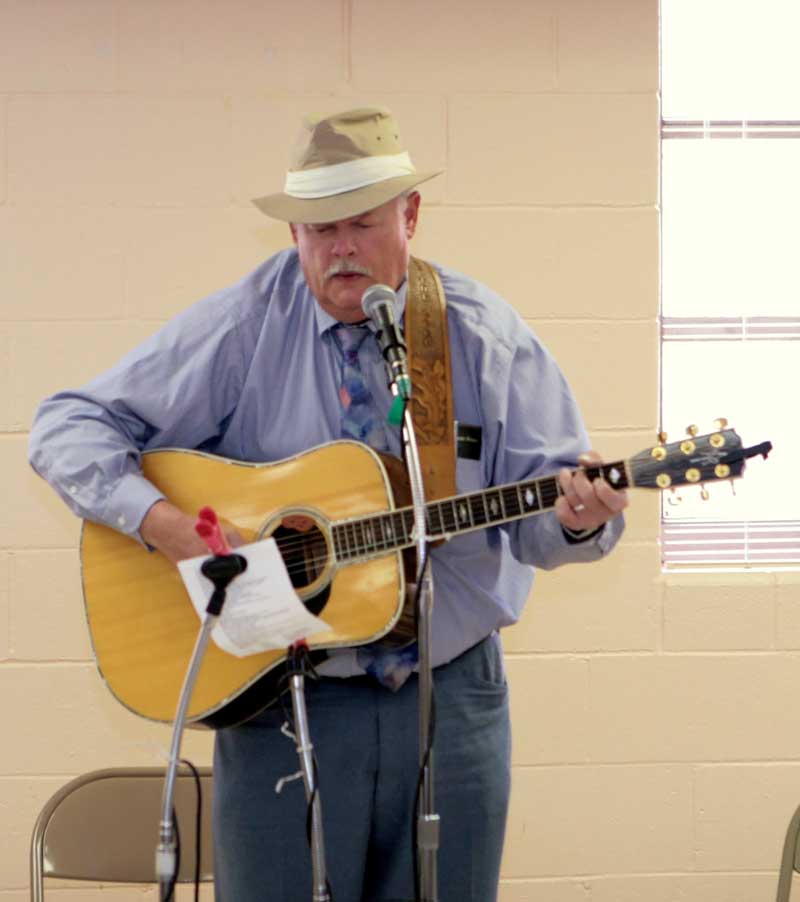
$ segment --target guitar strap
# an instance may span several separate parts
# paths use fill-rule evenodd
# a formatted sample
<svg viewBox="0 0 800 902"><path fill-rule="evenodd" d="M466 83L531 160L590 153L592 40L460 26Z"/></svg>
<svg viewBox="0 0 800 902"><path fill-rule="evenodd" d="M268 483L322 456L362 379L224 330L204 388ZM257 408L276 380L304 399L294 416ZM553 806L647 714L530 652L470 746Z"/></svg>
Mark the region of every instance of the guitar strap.
<svg viewBox="0 0 800 902"><path fill-rule="evenodd" d="M409 263L409 281L405 311L405 338L412 386L411 411L414 422L427 502L456 495L455 467L456 459L454 412L451 378L450 351L447 326L446 301L440 279L432 265L412 256Z"/></svg>

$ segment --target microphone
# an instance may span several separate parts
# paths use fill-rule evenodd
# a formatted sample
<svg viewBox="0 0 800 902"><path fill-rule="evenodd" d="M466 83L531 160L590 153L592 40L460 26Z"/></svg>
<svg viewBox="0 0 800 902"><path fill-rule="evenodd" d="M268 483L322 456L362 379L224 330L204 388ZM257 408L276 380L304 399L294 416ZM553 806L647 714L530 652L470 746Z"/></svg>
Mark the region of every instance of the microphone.
<svg viewBox="0 0 800 902"><path fill-rule="evenodd" d="M377 327L377 339L386 364L390 382L395 386L399 395L406 400L411 396L411 383L408 371L406 349L402 334L395 320L395 309L396 293L385 284L376 284L369 287L362 296L361 306L364 313Z"/></svg>

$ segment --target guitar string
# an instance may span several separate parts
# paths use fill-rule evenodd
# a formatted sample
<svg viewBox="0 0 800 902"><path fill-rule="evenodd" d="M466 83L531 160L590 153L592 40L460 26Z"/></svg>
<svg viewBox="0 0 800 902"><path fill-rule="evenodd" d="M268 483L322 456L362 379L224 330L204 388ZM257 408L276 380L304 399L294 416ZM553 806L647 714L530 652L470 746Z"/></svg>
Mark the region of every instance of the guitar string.
<svg viewBox="0 0 800 902"><path fill-rule="evenodd" d="M441 505L455 506L457 502L469 504L470 520L469 529L478 529L502 524L514 519L551 510L557 498L563 494L558 478L551 475L536 478L532 480L492 487L452 498L431 502L426 505L426 514L432 513L433 506L439 506L440 523L444 526ZM520 507L519 514L491 520L485 512L483 521L475 524L471 501L485 500L492 494L503 495L510 490L516 495L520 490L535 488L540 506L530 510ZM322 541L325 553L321 556L313 555L296 564L286 566L287 572L297 574L304 572L310 567L322 567L330 558L325 537L315 524L315 534L307 535L298 532L293 536L276 537L275 541L282 553L304 552L309 545ZM351 521L341 521L330 524L329 534L333 537L333 528L345 529L349 525L363 529L369 526L371 521L384 521L388 518L401 517L405 533L405 523L409 515L413 515L413 508L405 507L395 511L381 512ZM388 554L400 550L405 541L391 547L380 548L374 539L369 539L362 533L361 538L354 534L356 556L366 553L384 552ZM617 461L594 467L582 468L590 479L609 474L614 467L625 473L625 461ZM550 492L554 487L556 492L555 499L548 498L546 503L542 503L542 491ZM626 489L629 485L627 478L621 487ZM349 548L342 557L350 556ZM448 531L445 526L442 536Z"/></svg>
<svg viewBox="0 0 800 902"><path fill-rule="evenodd" d="M430 502L426 507L428 513L431 505L454 504L458 501L465 502L477 499L493 493L508 491L516 491L534 486L538 489L556 487L556 499L563 494L560 485L555 477L542 477L534 481L506 485L436 502ZM552 509L555 502L548 499L548 502L539 507L529 510L523 510L509 518L505 516L496 520L486 519L479 523L471 522L469 529L478 529L502 524L511 520L542 513ZM361 540L354 534L356 544L355 557L367 553L391 553L401 550L406 541L397 546L380 548L374 540L370 540L362 535ZM276 539L276 543L281 551L292 552L302 548L307 542L324 540L322 533L318 530L320 538L313 538L300 535ZM323 567L330 557L327 551L321 556L313 556L296 565L286 565L287 572L298 574L313 566ZM405 521L412 512L412 508L403 508L393 512L386 512L369 516L350 522L353 526L365 527L371 520L379 520L400 515ZM587 472L593 478L593 474L600 475L600 469L588 467ZM347 524L343 521L331 525L341 529ZM620 467L621 463L602 465L608 470L615 466ZM346 548L344 558L351 556ZM548 481L554 486L545 486ZM629 485L626 480L623 489ZM441 536L447 532L446 527Z"/></svg>
<svg viewBox="0 0 800 902"><path fill-rule="evenodd" d="M289 553L302 551L306 545L324 540L322 533L318 530L318 536L306 536L280 537L275 539L280 551ZM321 556L311 556L296 564L285 566L289 574L299 574L314 566L322 567L331 558L327 551ZM356 541L355 555L371 552L384 552L388 554L400 550L405 541L399 546L379 548L377 542L353 536ZM356 525L363 526L371 519L382 519L400 514L407 521L406 515L412 512L412 508L405 508L386 514L379 514L352 522ZM481 522L471 524L469 529L478 529L508 522L506 518L498 520L485 519ZM519 513L508 519L539 513L552 509L553 504L546 504L533 510L524 511L521 507ZM512 489L516 492L517 486L503 486L502 489ZM557 486L556 498L561 495L560 486ZM449 500L441 502L431 502L434 504L453 503ZM475 498L484 493L464 497ZM333 526L342 526L341 522Z"/></svg>
<svg viewBox="0 0 800 902"><path fill-rule="evenodd" d="M542 490L556 489L556 498L563 494L557 476L551 475L536 478L532 480L492 487L452 498L431 502L426 505L426 513L435 505L439 506L441 519L441 505L454 505L458 502L467 503L480 499L485 501L488 496L509 491L517 492L523 489L535 488L540 498ZM340 521L330 524L331 530L336 527L344 528L348 525L355 527L366 527L370 522L400 515L404 520L407 515L412 513L412 508L407 507L392 511L387 511L374 514L351 521ZM303 549L312 538L297 532L296 537L275 538L280 548L288 553ZM616 461L593 467L582 468L590 479L607 475L615 468L625 474L625 461ZM493 520L487 517L482 523L471 524L471 528L479 528L504 523L519 516L515 514L510 518L503 517ZM519 512L526 514L534 514L553 508L555 501L548 503L534 510ZM327 559L327 553L323 558L311 558L307 563L318 563ZM361 540L364 547L375 542ZM626 489L629 485L627 478L621 487Z"/></svg>
<svg viewBox="0 0 800 902"><path fill-rule="evenodd" d="M363 530L368 528L376 521L383 521L399 517L408 523L413 514L412 508L402 508L395 511L377 513L351 521L338 521L331 524L331 532L333 528L344 529L349 525ZM280 548L289 552L299 550L315 541L325 540L321 531L316 527L316 534L306 535L299 532L291 536L273 537ZM481 513L473 527L489 526L506 522L506 517L493 518ZM541 511L549 510L553 505L545 504L540 508L528 511L520 506L519 513L511 515L510 519L529 513L531 514ZM496 490L487 490L487 492L465 496L457 500L465 503L471 500L479 500L479 496L489 494ZM447 499L440 502L430 502L429 505L453 505L457 502L453 499ZM366 546L375 544L375 540L354 538L360 543ZM453 521L458 521L458 516L452 515ZM444 520L441 510L439 512L440 520ZM457 527L459 523L453 522L453 528Z"/></svg>
<svg viewBox="0 0 800 902"><path fill-rule="evenodd" d="M480 499L485 500L487 495L512 491L516 494L520 489L536 485L537 489L556 490L556 499L563 493L556 477L549 476L525 483L510 484L491 488L451 499L444 499L439 502L430 502L428 506L435 505L462 503ZM307 536L299 533L294 536L279 537L275 539L281 553L303 552L307 546L315 542L326 541L322 533L318 528L315 535ZM382 520L399 516L405 521L408 515L413 514L412 509L407 507L391 512L384 512L351 521L351 525L364 528L373 520ZM287 573L301 573L311 566L323 566L331 556L326 552L321 556L313 556L295 565L286 565ZM369 540L362 536L361 540L354 535L356 542L356 554L370 551L391 553L397 550L401 550L399 546L379 548L374 540ZM470 528L482 528L509 522L505 517L494 520L487 518L477 523L471 522ZM547 503L533 510L526 511L521 508L519 513L508 519L513 519L521 515L531 515L552 509L554 503L549 503L549 498ZM331 525L340 528L346 527L346 523L340 521ZM600 471L591 467L587 472L591 475L595 472L598 476ZM607 464L609 468L615 465Z"/></svg>

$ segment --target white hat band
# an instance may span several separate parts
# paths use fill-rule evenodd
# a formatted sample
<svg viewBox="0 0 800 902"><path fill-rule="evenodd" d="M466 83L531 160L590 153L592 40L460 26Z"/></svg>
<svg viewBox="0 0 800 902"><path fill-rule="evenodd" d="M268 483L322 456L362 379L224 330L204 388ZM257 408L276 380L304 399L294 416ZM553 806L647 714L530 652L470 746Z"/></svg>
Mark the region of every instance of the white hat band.
<svg viewBox="0 0 800 902"><path fill-rule="evenodd" d="M284 190L287 195L302 199L322 198L347 192L395 177L415 174L416 170L407 152L397 154L365 157L342 163L305 170L287 172Z"/></svg>

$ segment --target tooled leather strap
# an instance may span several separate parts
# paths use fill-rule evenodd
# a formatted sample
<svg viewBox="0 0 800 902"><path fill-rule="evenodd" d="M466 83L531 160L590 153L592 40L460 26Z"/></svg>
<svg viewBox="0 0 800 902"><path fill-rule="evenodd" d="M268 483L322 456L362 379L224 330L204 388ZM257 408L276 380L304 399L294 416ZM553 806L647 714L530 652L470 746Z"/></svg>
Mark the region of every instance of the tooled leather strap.
<svg viewBox="0 0 800 902"><path fill-rule="evenodd" d="M409 281L405 312L405 337L412 387L411 409L415 427L427 501L435 500L456 495L455 467L456 459L453 398L445 296L438 274L430 264L412 256L409 263Z"/></svg>

